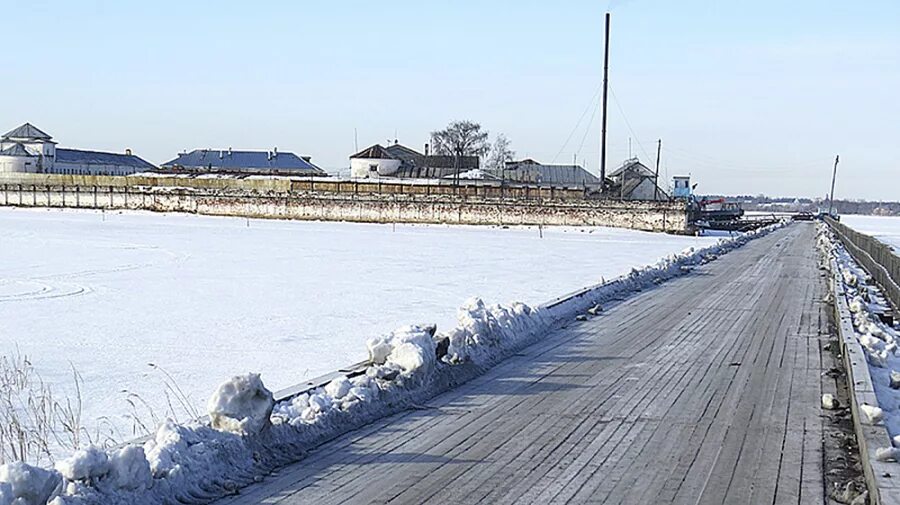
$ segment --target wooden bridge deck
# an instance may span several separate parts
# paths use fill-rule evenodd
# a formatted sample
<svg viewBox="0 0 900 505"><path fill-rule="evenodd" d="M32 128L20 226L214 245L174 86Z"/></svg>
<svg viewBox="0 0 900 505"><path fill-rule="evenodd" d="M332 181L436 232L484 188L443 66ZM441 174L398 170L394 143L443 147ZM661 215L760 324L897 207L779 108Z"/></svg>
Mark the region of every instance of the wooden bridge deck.
<svg viewBox="0 0 900 505"><path fill-rule="evenodd" d="M334 504L345 503L626 503L769 504L824 503L821 396L824 346L828 330L826 306L821 303L827 289L816 267L813 225L799 223L752 242L689 275L635 296L593 319L561 329L477 379L430 401L424 409L397 414L319 447L301 461L222 503Z"/></svg>

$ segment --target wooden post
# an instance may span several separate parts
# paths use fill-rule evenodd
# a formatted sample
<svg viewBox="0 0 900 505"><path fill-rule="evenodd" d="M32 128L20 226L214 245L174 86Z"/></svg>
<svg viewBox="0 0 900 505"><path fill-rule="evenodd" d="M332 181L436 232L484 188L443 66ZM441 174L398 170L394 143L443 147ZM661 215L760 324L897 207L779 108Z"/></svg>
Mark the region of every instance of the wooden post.
<svg viewBox="0 0 900 505"><path fill-rule="evenodd" d="M832 181L831 186L831 190L829 200L829 216L833 215L833 202L834 192L836 177L836 173L839 161L839 155L836 155L834 164Z"/></svg>
<svg viewBox="0 0 900 505"><path fill-rule="evenodd" d="M604 57L603 80L602 105L601 153L600 169L601 191L602 194L604 188L606 171L606 149L607 127L608 75L609 53L610 19L610 13L607 12L605 18L605 40Z"/></svg>

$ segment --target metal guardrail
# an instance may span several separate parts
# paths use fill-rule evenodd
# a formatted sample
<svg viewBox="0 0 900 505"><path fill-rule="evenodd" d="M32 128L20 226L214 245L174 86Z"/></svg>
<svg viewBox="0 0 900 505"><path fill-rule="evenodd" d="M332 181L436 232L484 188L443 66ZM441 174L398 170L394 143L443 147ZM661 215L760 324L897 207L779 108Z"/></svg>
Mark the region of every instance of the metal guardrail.
<svg viewBox="0 0 900 505"><path fill-rule="evenodd" d="M851 255L871 276L881 289L891 306L895 315L900 315L900 257L887 245L875 238L857 231L826 216L825 220L838 237L846 249Z"/></svg>

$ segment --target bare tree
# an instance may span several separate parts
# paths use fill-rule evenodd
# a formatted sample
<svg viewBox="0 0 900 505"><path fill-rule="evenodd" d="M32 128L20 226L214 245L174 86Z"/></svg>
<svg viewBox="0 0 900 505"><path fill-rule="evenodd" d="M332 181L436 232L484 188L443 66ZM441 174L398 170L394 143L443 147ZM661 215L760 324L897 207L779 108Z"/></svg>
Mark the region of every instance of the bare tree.
<svg viewBox="0 0 900 505"><path fill-rule="evenodd" d="M510 149L511 141L503 134L498 134L495 139L494 143L491 147L485 163L485 169L499 171L505 168L507 162L514 160L515 152Z"/></svg>
<svg viewBox="0 0 900 505"><path fill-rule="evenodd" d="M455 121L448 125L445 129L431 132L431 143L434 154L453 156L484 156L490 148L487 131L482 131L480 124L470 121Z"/></svg>

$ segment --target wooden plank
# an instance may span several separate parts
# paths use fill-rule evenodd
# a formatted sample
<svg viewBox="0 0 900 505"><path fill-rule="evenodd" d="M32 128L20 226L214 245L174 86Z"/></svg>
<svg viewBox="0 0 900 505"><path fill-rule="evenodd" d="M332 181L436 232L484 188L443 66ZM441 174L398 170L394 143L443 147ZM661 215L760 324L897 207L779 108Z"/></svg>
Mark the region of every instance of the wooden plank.
<svg viewBox="0 0 900 505"><path fill-rule="evenodd" d="M686 276L607 307L602 316L568 325L478 378L427 403L427 410L402 413L332 441L311 452L306 459L223 503L666 503L670 502L743 503L822 502L820 393L821 385L822 287L813 252L811 226L796 225L762 238L697 270L704 275Z"/></svg>

